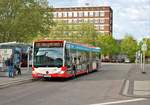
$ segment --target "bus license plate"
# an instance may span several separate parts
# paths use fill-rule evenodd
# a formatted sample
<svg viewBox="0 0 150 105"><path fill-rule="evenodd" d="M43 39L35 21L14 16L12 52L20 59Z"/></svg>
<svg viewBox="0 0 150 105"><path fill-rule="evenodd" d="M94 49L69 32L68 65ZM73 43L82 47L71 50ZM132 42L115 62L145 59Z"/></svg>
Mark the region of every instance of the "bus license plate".
<svg viewBox="0 0 150 105"><path fill-rule="evenodd" d="M44 77L52 77L49 75L44 75Z"/></svg>
<svg viewBox="0 0 150 105"><path fill-rule="evenodd" d="M43 74L36 74L39 76L43 76Z"/></svg>

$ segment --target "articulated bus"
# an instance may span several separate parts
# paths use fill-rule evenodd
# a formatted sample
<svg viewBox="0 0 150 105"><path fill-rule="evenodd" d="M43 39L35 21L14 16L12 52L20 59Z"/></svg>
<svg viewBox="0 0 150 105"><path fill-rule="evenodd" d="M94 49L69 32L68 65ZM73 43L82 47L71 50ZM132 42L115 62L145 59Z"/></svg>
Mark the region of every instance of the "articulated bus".
<svg viewBox="0 0 150 105"><path fill-rule="evenodd" d="M96 47L85 45L74 43L69 42L62 40L39 40L41 41L37 41L33 42L33 53L32 72L32 77L35 79L46 78L44 79L51 78L65 78L74 77L78 75L88 73L94 70L98 70L99 69L101 64L100 55L100 51L101 51L99 47Z"/></svg>

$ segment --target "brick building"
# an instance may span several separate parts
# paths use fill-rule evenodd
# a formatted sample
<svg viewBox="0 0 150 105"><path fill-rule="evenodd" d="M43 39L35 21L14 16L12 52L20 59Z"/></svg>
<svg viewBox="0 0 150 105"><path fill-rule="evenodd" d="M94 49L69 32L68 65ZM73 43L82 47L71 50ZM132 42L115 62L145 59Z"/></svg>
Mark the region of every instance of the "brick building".
<svg viewBox="0 0 150 105"><path fill-rule="evenodd" d="M78 24L84 22L86 22L93 23L98 33L99 32L109 34L111 35L112 34L113 26L113 12L111 8L112 7L106 6L100 6L98 7L75 7L59 8L54 8L53 10L54 20L56 21L60 21L58 20L62 21L62 20L66 23L70 24L74 23L72 24Z"/></svg>

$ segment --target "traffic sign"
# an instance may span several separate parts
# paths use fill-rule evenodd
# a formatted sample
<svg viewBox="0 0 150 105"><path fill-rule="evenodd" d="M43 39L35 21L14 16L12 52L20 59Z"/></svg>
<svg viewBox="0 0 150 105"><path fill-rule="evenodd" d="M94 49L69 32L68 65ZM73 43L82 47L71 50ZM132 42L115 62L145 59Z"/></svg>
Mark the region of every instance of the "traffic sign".
<svg viewBox="0 0 150 105"><path fill-rule="evenodd" d="M147 45L144 43L142 46L141 50L144 52L147 51Z"/></svg>

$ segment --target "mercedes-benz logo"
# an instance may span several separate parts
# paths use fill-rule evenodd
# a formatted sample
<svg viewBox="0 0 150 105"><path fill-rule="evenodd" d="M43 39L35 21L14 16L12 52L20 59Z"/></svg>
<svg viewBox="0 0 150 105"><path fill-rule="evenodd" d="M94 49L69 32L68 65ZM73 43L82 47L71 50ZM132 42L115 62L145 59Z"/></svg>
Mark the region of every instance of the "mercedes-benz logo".
<svg viewBox="0 0 150 105"><path fill-rule="evenodd" d="M47 74L50 72L46 71L46 75Z"/></svg>

